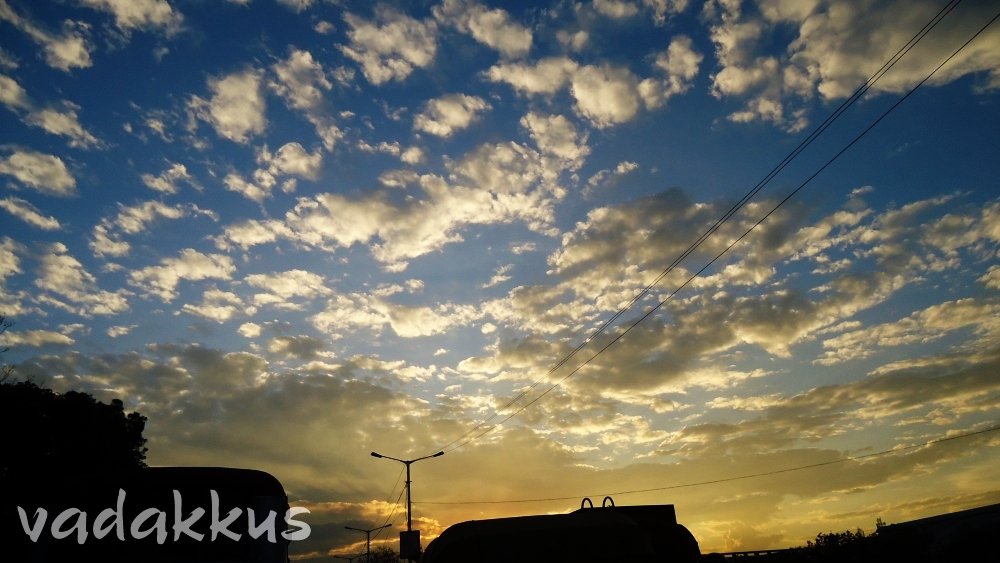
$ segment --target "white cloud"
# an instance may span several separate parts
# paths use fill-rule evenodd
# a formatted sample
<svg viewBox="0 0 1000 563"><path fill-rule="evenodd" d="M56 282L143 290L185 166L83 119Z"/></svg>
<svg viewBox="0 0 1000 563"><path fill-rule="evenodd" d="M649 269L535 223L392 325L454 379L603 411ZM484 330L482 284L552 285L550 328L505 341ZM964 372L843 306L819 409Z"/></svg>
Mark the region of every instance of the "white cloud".
<svg viewBox="0 0 1000 563"><path fill-rule="evenodd" d="M76 148L89 148L101 145L99 141L79 123L77 112L79 106L64 100L55 105L44 107L38 107L23 88L14 80L4 75L0 75L0 102L19 115L24 123L40 128L51 134L64 136L70 138L70 146Z"/></svg>
<svg viewBox="0 0 1000 563"><path fill-rule="evenodd" d="M223 234L215 238L215 246L221 250L228 250L234 246L245 249L262 244L272 243L282 238L288 239L294 237L294 233L283 222L275 220L260 221L252 219L226 227Z"/></svg>
<svg viewBox="0 0 1000 563"><path fill-rule="evenodd" d="M285 98L291 108L296 109L314 111L321 108L324 100L324 91L328 91L332 88L332 84L327 77L321 64L315 60L310 52L297 49L292 49L287 59L279 62L273 66L273 70L278 80L270 85L278 94Z"/></svg>
<svg viewBox="0 0 1000 563"><path fill-rule="evenodd" d="M408 164L414 165L422 163L425 159L425 153L420 147L414 146L402 151L399 156L401 161Z"/></svg>
<svg viewBox="0 0 1000 563"><path fill-rule="evenodd" d="M132 325L117 325L111 326L106 330L106 334L111 338L118 338L124 336L128 334L134 329L139 326L134 324Z"/></svg>
<svg viewBox="0 0 1000 563"><path fill-rule="evenodd" d="M408 306L390 302L378 296L357 293L348 295L338 295L328 301L325 310L311 317L310 320L318 330L336 335L345 330L369 329L379 334L388 325L395 334L403 338L413 338L444 333L454 327L466 324L481 315L474 307L456 305L448 303L440 304L435 307L423 306Z"/></svg>
<svg viewBox="0 0 1000 563"><path fill-rule="evenodd" d="M49 345L56 345L67 346L75 343L74 339L68 336L58 332L46 330L30 330L28 331L6 331L0 338L0 349L10 346L25 347L39 347Z"/></svg>
<svg viewBox="0 0 1000 563"><path fill-rule="evenodd" d="M34 284L44 292L49 292L66 299L68 303L53 295L42 293L37 299L83 316L116 314L128 310L127 292L123 290L112 292L99 290L96 278L84 268L80 262L69 254L66 246L61 243L53 243L40 258L40 268Z"/></svg>
<svg viewBox="0 0 1000 563"><path fill-rule="evenodd" d="M315 0L278 0L278 3L283 5L296 12L296 13L300 13L305 10L309 8L314 4Z"/></svg>
<svg viewBox="0 0 1000 563"><path fill-rule="evenodd" d="M235 264L228 256L216 254L204 254L188 247L175 258L164 258L160 264L132 271L129 276L129 283L138 287L150 295L155 296L166 302L172 301L177 295L177 286L183 280L193 281L211 279L230 280L236 269Z"/></svg>
<svg viewBox="0 0 1000 563"><path fill-rule="evenodd" d="M581 166L590 152L590 148L586 144L587 138L586 134L580 135L571 121L561 115L544 115L531 112L521 118L521 125L527 129L538 147L541 151L573 163L573 169Z"/></svg>
<svg viewBox="0 0 1000 563"><path fill-rule="evenodd" d="M238 330L239 334L249 339L259 337L262 331L262 327L258 324L252 322L242 323Z"/></svg>
<svg viewBox="0 0 1000 563"><path fill-rule="evenodd" d="M251 136L262 133L267 125L265 113L265 101L261 87L261 72L250 69L220 78L209 78L208 85L212 95L210 100L206 101L196 96L191 99L190 106L199 118L211 124L219 135L238 143L247 143Z"/></svg>
<svg viewBox="0 0 1000 563"><path fill-rule="evenodd" d="M137 29L162 29L169 34L177 32L182 27L183 17L179 12L174 11L171 5L165 0L81 0L83 4L95 9L112 14L119 29L126 32Z"/></svg>
<svg viewBox="0 0 1000 563"><path fill-rule="evenodd" d="M596 11L608 17L616 19L622 19L634 16L638 13L639 9L635 2L630 0L593 0L593 6Z"/></svg>
<svg viewBox="0 0 1000 563"><path fill-rule="evenodd" d="M253 307L247 308L240 297L233 293L214 288L205 290L201 304L186 303L182 306L181 311L221 323L225 322L236 315L245 314L252 315L255 311Z"/></svg>
<svg viewBox="0 0 1000 563"><path fill-rule="evenodd" d="M653 108L658 107L665 101L671 97L685 92L690 88L691 82L697 75L703 56L694 49L690 37L680 35L673 38L666 52L659 54L656 58L655 65L667 75L662 82L652 78L644 80L640 85L640 92L643 96L646 107Z"/></svg>
<svg viewBox="0 0 1000 563"><path fill-rule="evenodd" d="M5 0L0 0L0 20L6 20L27 35L42 47L46 61L51 67L64 71L68 71L74 68L86 68L91 66L89 36L89 26L85 23L77 21L67 20L63 23L62 35L55 35L37 25L15 12Z"/></svg>
<svg viewBox="0 0 1000 563"><path fill-rule="evenodd" d="M332 290L327 286L324 278L317 274L302 270L290 270L268 274L253 274L246 277L243 281L248 285L263 291L254 295L252 299L253 303L258 306L273 306L286 309L300 309L302 305L297 300L310 300L318 297L332 294Z"/></svg>
<svg viewBox="0 0 1000 563"><path fill-rule="evenodd" d="M423 111L414 117L414 128L441 137L447 137L458 131L468 127L480 116L478 115L492 107L480 97L461 94L449 94L427 102Z"/></svg>
<svg viewBox="0 0 1000 563"><path fill-rule="evenodd" d="M654 21L659 25L663 25L669 16L678 14L682 12L687 8L688 0L643 0L643 5L653 11Z"/></svg>
<svg viewBox="0 0 1000 563"><path fill-rule="evenodd" d="M70 173L63 161L57 156L42 153L28 150L16 150L8 156L0 161L0 174L6 174L14 177L23 184L44 194L57 197L70 197L76 195L76 180Z"/></svg>
<svg viewBox="0 0 1000 563"><path fill-rule="evenodd" d="M551 57L541 59L534 65L522 63L503 63L495 65L486 71L487 78L494 82L504 82L510 85L519 92L525 94L554 94L565 86L578 67L576 63L567 57Z"/></svg>
<svg viewBox="0 0 1000 563"><path fill-rule="evenodd" d="M571 91L576 101L575 107L580 114L589 119L599 128L605 128L615 124L629 121L635 116L640 108L639 82L636 76L626 68L604 66L600 67L586 66L577 70L573 75L571 81Z"/></svg>
<svg viewBox="0 0 1000 563"><path fill-rule="evenodd" d="M202 210L193 204L180 204L172 206L159 201L154 200L128 206L119 203L117 215L113 218L105 217L94 228L89 246L96 256L127 256L132 246L123 238L127 235L135 235L146 232L149 226L159 219L168 219L175 220L193 216L204 215L214 220L218 219L214 212Z"/></svg>
<svg viewBox="0 0 1000 563"><path fill-rule="evenodd" d="M196 183L183 164L173 163L158 176L147 173L140 175L144 184L151 189L162 193L171 194L176 194L179 190L178 183L182 181L192 186L197 187Z"/></svg>
<svg viewBox="0 0 1000 563"><path fill-rule="evenodd" d="M727 10L715 15L712 33L720 68L713 78L713 90L720 96L748 96L747 109L730 116L733 121L766 120L793 131L804 128L803 101L818 95L828 101L848 97L903 45L906 40L938 11L939 6L930 0L840 4L819 0L808 2L764 2L759 12ZM977 22L993 16L985 5L977 5L960 14L956 12L947 18L910 53L872 87L872 92L900 93L921 80L978 26ZM979 84L986 89L1000 88L1000 30L993 28L986 31L936 74L930 84L945 84L971 74L986 73L988 77ZM774 40L788 41L779 45L780 56L774 56Z"/></svg>
<svg viewBox="0 0 1000 563"><path fill-rule="evenodd" d="M14 197L0 199L0 207L28 224L40 229L49 231L60 230L61 226L58 220L51 216L44 215L32 204L22 199Z"/></svg>
<svg viewBox="0 0 1000 563"><path fill-rule="evenodd" d="M943 337L949 332L966 327L974 327L976 331L996 337L1000 334L1000 304L967 299L944 302L916 312L898 321L885 323L851 331L823 341L824 355L816 362L825 366L871 356L879 348L919 344L923 345Z"/></svg>
<svg viewBox="0 0 1000 563"><path fill-rule="evenodd" d="M433 12L436 19L443 24L453 26L463 32L469 34L478 41L496 50L506 57L516 57L525 55L530 51L532 43L532 34L528 28L511 20L510 16L505 10L497 8L491 9L474 0L444 0L444 2L434 7Z"/></svg>
<svg viewBox="0 0 1000 563"><path fill-rule="evenodd" d="M341 46L342 52L360 65L365 76L372 84L379 85L391 80L403 80L417 68L425 68L433 62L437 47L437 27L433 20L420 21L381 5L376 10L375 22L369 21L348 12L343 18L350 27L348 32L349 44Z"/></svg>
<svg viewBox="0 0 1000 563"><path fill-rule="evenodd" d="M254 171L251 183L235 172L228 173L223 181L227 188L259 203L270 196L272 190L278 183L282 176L293 176L304 179L317 180L322 162L322 153L318 150L313 153L307 152L303 146L295 141L281 146L277 152L273 153L265 146L258 149L256 159L260 167ZM283 184L285 191L292 191L294 180L286 180Z"/></svg>
<svg viewBox="0 0 1000 563"><path fill-rule="evenodd" d="M30 110L34 105L27 93L14 79L4 75L0 75L0 103L2 103L12 110Z"/></svg>

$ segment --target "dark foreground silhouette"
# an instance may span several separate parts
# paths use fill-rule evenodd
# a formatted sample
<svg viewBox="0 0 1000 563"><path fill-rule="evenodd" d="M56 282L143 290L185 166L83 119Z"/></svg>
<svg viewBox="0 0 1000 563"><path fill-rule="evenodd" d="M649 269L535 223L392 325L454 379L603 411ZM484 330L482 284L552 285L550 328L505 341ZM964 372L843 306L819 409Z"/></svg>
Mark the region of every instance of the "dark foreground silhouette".
<svg viewBox="0 0 1000 563"><path fill-rule="evenodd" d="M44 489L25 489L4 498L0 505L0 561L62 563L85 561L144 563L286 563L288 551L287 498L281 485L272 475L256 470L204 467L141 468L109 479L76 479L71 476Z"/></svg>
<svg viewBox="0 0 1000 563"><path fill-rule="evenodd" d="M673 505L616 506L612 505L599 508L585 508L566 514L527 516L463 522L450 527L429 544L422 560L426 563L506 563L511 562L536 563L547 562L668 561L672 563L696 563L700 556L697 541L685 527L677 523Z"/></svg>

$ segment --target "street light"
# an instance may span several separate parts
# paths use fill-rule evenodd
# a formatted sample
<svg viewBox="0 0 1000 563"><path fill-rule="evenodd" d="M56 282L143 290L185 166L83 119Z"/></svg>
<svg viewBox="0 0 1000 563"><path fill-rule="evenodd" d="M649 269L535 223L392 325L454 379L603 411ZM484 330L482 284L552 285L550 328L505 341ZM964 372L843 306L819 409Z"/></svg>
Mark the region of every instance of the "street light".
<svg viewBox="0 0 1000 563"><path fill-rule="evenodd" d="M384 528L391 527L392 524L385 524L385 525L370 529L366 529L356 528L349 526L345 526L345 529L363 532L366 533L366 541L367 547L366 551L367 555L366 558L366 562L370 560L370 543L371 533L377 530L380 530Z"/></svg>
<svg viewBox="0 0 1000 563"><path fill-rule="evenodd" d="M362 556L363 555L360 554L351 556L337 555L333 555L332 557L341 559L345 559L349 561L349 562L353 562L355 558L356 559L362 557Z"/></svg>
<svg viewBox="0 0 1000 563"><path fill-rule="evenodd" d="M432 455L422 457L410 460L405 460L383 455L373 451L370 455L376 458L383 458L393 460L402 463L406 466L406 479L405 483L407 494L407 532L412 531L411 508L411 492L410 465L418 461L430 458L438 457L444 455L444 451L440 451Z"/></svg>

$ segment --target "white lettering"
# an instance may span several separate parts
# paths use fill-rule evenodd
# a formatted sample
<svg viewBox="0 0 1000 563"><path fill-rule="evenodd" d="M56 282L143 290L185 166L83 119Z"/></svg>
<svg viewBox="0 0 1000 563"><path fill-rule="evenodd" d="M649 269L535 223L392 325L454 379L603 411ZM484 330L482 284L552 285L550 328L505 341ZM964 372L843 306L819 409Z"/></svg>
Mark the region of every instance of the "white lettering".
<svg viewBox="0 0 1000 563"><path fill-rule="evenodd" d="M306 523L294 519L294 516L301 514L307 514L311 512L303 507L291 507L286 513L285 519L286 523L299 529L296 531L283 531L281 535L285 539L291 541L299 541L307 539L311 532L311 527Z"/></svg>
<svg viewBox="0 0 1000 563"><path fill-rule="evenodd" d="M32 542L37 542L42 530L44 529L45 522L47 518L47 511L43 508L38 508L35 513L35 524L29 528L28 524L26 511L22 507L18 506L17 508L23 529Z"/></svg>

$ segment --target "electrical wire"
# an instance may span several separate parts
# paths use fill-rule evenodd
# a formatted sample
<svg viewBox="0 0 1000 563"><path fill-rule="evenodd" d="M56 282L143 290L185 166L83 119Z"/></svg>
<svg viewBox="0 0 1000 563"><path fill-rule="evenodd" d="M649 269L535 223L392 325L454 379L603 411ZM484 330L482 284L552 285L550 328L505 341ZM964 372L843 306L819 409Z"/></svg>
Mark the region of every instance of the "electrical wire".
<svg viewBox="0 0 1000 563"><path fill-rule="evenodd" d="M441 501L428 501L414 502L414 504L437 505L473 505L527 503L574 500L585 497L620 496L643 493L657 492L716 484L818 468L854 461L859 461L936 445L945 442L982 435L1000 430L1000 424L984 429L945 437L903 447L889 449L857 456L851 456L828 461L737 476L643 489L638 489L596 494L581 494L557 497L503 500L455 501L451 502Z"/></svg>
<svg viewBox="0 0 1000 563"><path fill-rule="evenodd" d="M459 443L447 451L458 449L476 440L512 418L542 398L569 378L573 376L621 339L629 332L652 315L711 266L725 255L780 208L802 190L813 180L863 138L940 70L997 20L1000 16L999 12L926 76L902 96L890 107L817 170L788 194L748 229L667 296L632 323L586 360L540 394L504 418L498 423L469 439Z"/></svg>
<svg viewBox="0 0 1000 563"><path fill-rule="evenodd" d="M435 451L453 451L488 433L511 418L507 417L470 440L463 440L497 418L504 411L525 397L529 392L551 376L585 348L622 316L648 295L656 286L762 190L802 152L807 148L890 70L952 11L963 0L949 0L918 32L891 57L861 86L787 155L761 180L706 230L684 251L628 302L604 322L571 351L554 365L542 376L464 434L441 447ZM551 388L525 406L532 404L549 392ZM524 411L523 406L514 413ZM556 386L566 379L562 378Z"/></svg>

